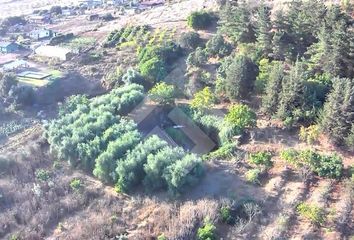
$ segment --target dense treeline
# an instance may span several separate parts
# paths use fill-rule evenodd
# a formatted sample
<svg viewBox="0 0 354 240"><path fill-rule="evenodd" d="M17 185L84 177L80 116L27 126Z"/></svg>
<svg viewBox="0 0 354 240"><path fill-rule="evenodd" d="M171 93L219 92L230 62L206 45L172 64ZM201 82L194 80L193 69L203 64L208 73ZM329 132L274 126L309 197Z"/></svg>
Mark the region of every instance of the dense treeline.
<svg viewBox="0 0 354 240"><path fill-rule="evenodd" d="M254 94L262 94L262 111L269 116L281 119L286 127L308 126L312 124L319 124L334 143L341 145L345 144L353 149L354 101L354 93L352 81L354 74L354 37L353 19L348 13L348 8L342 9L340 5L326 5L321 1L305 1L296 0L288 2L286 7L281 10L274 10L262 1L257 5L252 7L245 1L226 1L219 14L218 33L204 47L187 41L200 41L193 34L188 35L194 38L189 39L184 36L183 42L187 42L189 46L198 46L190 54L186 62L193 74L203 72L198 76L199 82L190 82L198 88L209 87L217 94L219 99L234 100L249 100ZM220 58L216 81L205 80L203 70L197 70L211 63L210 58ZM223 49L221 52L213 49Z"/></svg>
<svg viewBox="0 0 354 240"><path fill-rule="evenodd" d="M192 154L188 154L182 149L169 147L166 142L156 136L152 136L143 141L135 123L124 116L134 108L143 98L143 87L133 83L114 89L108 94L88 100L85 96L73 96L60 109L58 119L51 122L46 128L46 136L52 151L58 158L69 161L72 166L84 169L106 183L115 183L118 190L127 192L137 185L143 183L147 190L167 189L175 195L184 190L186 186L195 183L203 171L201 159Z"/></svg>

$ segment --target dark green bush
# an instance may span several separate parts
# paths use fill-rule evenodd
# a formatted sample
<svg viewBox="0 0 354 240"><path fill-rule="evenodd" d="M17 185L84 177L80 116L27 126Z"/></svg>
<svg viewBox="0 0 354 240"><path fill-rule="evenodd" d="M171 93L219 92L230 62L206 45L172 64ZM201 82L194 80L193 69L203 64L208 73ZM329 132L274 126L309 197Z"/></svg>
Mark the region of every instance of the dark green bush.
<svg viewBox="0 0 354 240"><path fill-rule="evenodd" d="M271 167L273 164L272 160L271 162L272 154L270 153L265 151L261 151L261 152L254 153L249 155L249 161L254 164L257 165L262 165L266 167Z"/></svg>
<svg viewBox="0 0 354 240"><path fill-rule="evenodd" d="M223 37L223 36L218 34L214 36L206 43L206 50L209 55L214 56L224 57L231 54L232 49L232 45L226 42Z"/></svg>
<svg viewBox="0 0 354 240"><path fill-rule="evenodd" d="M232 212L230 207L228 206L224 206L220 208L220 213L221 221L228 224L233 224L235 220L233 216L232 217Z"/></svg>
<svg viewBox="0 0 354 240"><path fill-rule="evenodd" d="M213 20L214 17L209 13L204 11L198 11L191 13L187 18L187 24L188 26L193 28L194 29L206 29L212 24Z"/></svg>
<svg viewBox="0 0 354 240"><path fill-rule="evenodd" d="M156 57L155 57L148 60L141 64L139 64L139 69L142 76L148 79L153 82L160 81L164 79L167 75L167 73L164 62L160 60Z"/></svg>
<svg viewBox="0 0 354 240"><path fill-rule="evenodd" d="M181 35L179 42L180 46L183 48L194 50L195 49L202 44L202 40L197 32L186 32Z"/></svg>
<svg viewBox="0 0 354 240"><path fill-rule="evenodd" d="M44 182L48 181L50 178L50 172L44 169L37 169L35 173L36 179Z"/></svg>
<svg viewBox="0 0 354 240"><path fill-rule="evenodd" d="M187 61L186 61L188 65L198 66L202 66L203 65L207 62L208 58L206 51L200 47L196 47L198 48L193 52L191 52L188 56Z"/></svg>

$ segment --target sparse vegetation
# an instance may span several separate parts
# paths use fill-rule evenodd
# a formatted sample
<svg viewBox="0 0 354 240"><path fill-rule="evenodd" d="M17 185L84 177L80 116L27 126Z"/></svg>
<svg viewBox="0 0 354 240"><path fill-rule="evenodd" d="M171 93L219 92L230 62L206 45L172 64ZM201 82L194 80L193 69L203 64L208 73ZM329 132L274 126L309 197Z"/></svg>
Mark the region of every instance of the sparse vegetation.
<svg viewBox="0 0 354 240"><path fill-rule="evenodd" d="M249 162L256 165L260 165L268 168L272 166L273 164L271 160L272 156L271 153L267 152L263 151L265 152L261 152L253 153L249 154Z"/></svg>
<svg viewBox="0 0 354 240"><path fill-rule="evenodd" d="M211 240L216 239L216 235L215 233L216 227L209 221L211 220L206 219L203 227L199 228L197 234L197 239L200 240Z"/></svg>
<svg viewBox="0 0 354 240"><path fill-rule="evenodd" d="M252 170L248 170L245 175L246 180L251 183L255 184L259 184L260 183L259 178L259 177L261 173L262 172L258 169L250 169Z"/></svg>
<svg viewBox="0 0 354 240"><path fill-rule="evenodd" d="M315 224L321 225L325 222L325 218L324 211L323 209L317 206L302 202L296 207L297 211L301 216L306 218Z"/></svg>

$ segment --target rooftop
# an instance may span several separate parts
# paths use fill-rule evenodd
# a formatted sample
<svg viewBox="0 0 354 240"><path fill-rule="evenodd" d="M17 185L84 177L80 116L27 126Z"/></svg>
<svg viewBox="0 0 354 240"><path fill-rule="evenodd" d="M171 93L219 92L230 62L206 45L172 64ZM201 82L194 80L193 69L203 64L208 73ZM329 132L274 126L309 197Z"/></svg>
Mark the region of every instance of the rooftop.
<svg viewBox="0 0 354 240"><path fill-rule="evenodd" d="M0 40L0 47L6 47L13 43L14 42L3 41L1 42Z"/></svg>

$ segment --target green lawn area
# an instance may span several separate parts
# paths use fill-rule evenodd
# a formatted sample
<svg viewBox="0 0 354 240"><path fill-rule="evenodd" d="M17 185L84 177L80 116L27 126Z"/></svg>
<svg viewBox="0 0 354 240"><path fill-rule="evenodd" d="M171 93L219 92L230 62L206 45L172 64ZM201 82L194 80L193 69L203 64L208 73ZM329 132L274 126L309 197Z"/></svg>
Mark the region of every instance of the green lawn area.
<svg viewBox="0 0 354 240"><path fill-rule="evenodd" d="M51 75L50 76L44 79L40 79L24 77L17 77L17 79L20 83L28 85L34 87L42 87L52 83L53 82L57 80L63 76L63 74L61 71L57 70L51 70L47 73Z"/></svg>

